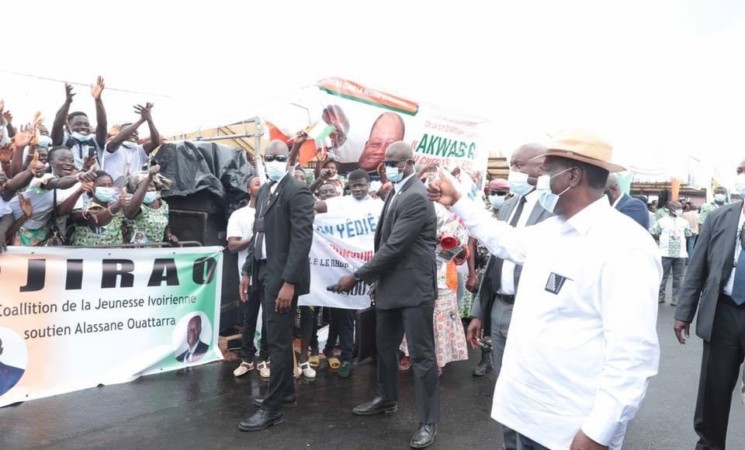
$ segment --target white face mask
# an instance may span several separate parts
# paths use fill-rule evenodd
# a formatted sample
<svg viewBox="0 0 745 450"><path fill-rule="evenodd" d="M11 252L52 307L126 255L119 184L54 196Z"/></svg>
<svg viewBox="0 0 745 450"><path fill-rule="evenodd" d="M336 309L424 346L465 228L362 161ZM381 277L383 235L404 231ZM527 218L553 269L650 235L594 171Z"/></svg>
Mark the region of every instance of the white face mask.
<svg viewBox="0 0 745 450"><path fill-rule="evenodd" d="M519 196L523 196L530 192L534 187L528 183L528 174L523 173L510 170L508 176L508 181L510 189L513 193Z"/></svg>
<svg viewBox="0 0 745 450"><path fill-rule="evenodd" d="M85 142L89 141L93 139L93 135L92 134L84 135L80 133L76 132L72 132L71 135L72 138L79 142Z"/></svg>
<svg viewBox="0 0 745 450"><path fill-rule="evenodd" d="M269 179L276 182L282 179L286 172L287 168L287 162L271 161L273 162L265 162L266 174Z"/></svg>
<svg viewBox="0 0 745 450"><path fill-rule="evenodd" d="M721 193L719 194L715 194L714 197L715 202L720 203L724 203L726 199L726 194L721 194Z"/></svg>
<svg viewBox="0 0 745 450"><path fill-rule="evenodd" d="M541 175L537 180L536 190L539 194L538 201L541 206L549 212L554 213L554 209L561 195L562 195L574 186L568 186L565 190L558 194L554 194L551 189L550 184L551 179L571 169L569 168L550 176L551 175Z"/></svg>
<svg viewBox="0 0 745 450"><path fill-rule="evenodd" d="M681 209L676 209L672 211L674 212L672 213L676 216L674 217L681 217L683 213L683 210Z"/></svg>
<svg viewBox="0 0 745 450"><path fill-rule="evenodd" d="M494 209L499 209L504 204L505 198L507 196L501 195L491 195L488 197L491 204Z"/></svg>
<svg viewBox="0 0 745 450"><path fill-rule="evenodd" d="M740 195L741 196L745 196L745 172L737 175L734 187L734 191Z"/></svg>

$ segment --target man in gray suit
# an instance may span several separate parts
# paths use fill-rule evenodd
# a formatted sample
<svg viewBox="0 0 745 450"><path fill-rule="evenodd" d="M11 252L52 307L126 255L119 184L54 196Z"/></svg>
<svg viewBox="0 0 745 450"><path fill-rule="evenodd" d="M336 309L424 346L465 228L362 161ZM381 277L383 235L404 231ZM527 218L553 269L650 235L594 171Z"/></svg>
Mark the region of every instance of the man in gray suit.
<svg viewBox="0 0 745 450"><path fill-rule="evenodd" d="M690 325L698 309L696 334L704 340L704 346L696 409L694 415L694 428L699 437L696 449L724 449L733 389L736 384L745 353L745 254L742 250L745 240L743 202L739 201L718 208L709 215L696 243L696 250L689 262L675 314L674 330L677 338L681 344L685 344ZM745 179L745 173L738 176ZM745 169L745 161L740 165Z"/></svg>
<svg viewBox="0 0 745 450"><path fill-rule="evenodd" d="M401 141L390 144L385 153L386 176L394 185L394 190L389 194L376 229L374 257L353 274L342 277L333 288L336 292L347 292L360 282L374 284L374 294L376 313L376 334L379 393L372 401L355 407L352 411L357 415L370 415L380 413L392 413L397 410L398 378L398 348L405 332L413 366L419 427L409 444L414 448L426 448L434 442L439 418L440 397L434 345L433 322L434 303L437 297L435 248L437 236L437 220L433 204L428 200L426 188L415 175L412 147Z"/></svg>
<svg viewBox="0 0 745 450"><path fill-rule="evenodd" d="M467 337L474 349L479 345L478 341L484 328L491 330L493 368L497 377L499 376L516 293L523 266L491 255L477 297L477 301L473 302L470 315L472 319L468 326ZM514 186L518 194L505 202L496 218L516 227L530 226L540 222L553 215L538 204L534 187L537 179L542 173L542 158L538 158L547 151L544 145L536 143L530 143L522 146L513 152L510 162L511 179L525 179L530 186ZM515 450L517 446L517 437L515 431L503 426L503 449ZM483 327L488 321L491 327ZM527 176L517 176L518 172Z"/></svg>

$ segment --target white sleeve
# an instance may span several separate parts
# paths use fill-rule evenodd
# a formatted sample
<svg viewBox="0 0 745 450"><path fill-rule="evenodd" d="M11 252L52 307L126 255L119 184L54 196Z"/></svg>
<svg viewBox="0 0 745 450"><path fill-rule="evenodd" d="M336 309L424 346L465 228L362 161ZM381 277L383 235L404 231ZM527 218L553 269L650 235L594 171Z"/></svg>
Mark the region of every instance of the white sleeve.
<svg viewBox="0 0 745 450"><path fill-rule="evenodd" d="M462 218L468 229L468 234L482 242L492 255L515 262L517 264L522 264L525 259L528 236L534 227L515 228L505 222L497 220L485 209L477 206L474 201L464 196L453 207L453 212Z"/></svg>
<svg viewBox="0 0 745 450"><path fill-rule="evenodd" d="M236 237L243 239L243 232L241 224L241 218L242 208L235 211L230 215L227 226L226 232L227 238Z"/></svg>
<svg viewBox="0 0 745 450"><path fill-rule="evenodd" d="M605 357L592 410L582 426L582 431L593 440L603 445L609 445L620 426L627 423L635 416L645 395L650 378L657 374L660 352L656 329L658 312L657 297L662 270L660 260L654 249L631 248L620 254L616 254L602 267L600 284L603 333L605 341Z"/></svg>

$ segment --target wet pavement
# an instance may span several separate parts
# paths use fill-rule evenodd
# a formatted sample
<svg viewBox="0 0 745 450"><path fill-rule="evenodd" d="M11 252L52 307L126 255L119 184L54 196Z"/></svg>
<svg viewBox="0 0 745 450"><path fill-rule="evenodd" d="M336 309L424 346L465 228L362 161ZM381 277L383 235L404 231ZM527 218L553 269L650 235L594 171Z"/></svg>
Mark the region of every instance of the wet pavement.
<svg viewBox="0 0 745 450"><path fill-rule="evenodd" d="M350 378L343 379L322 368L314 382L300 381L297 386L299 407L285 411L285 422L262 432L244 433L237 430L238 420L255 411L250 399L265 392L266 385L254 371L243 378L235 379L231 373L238 362L222 362L203 366L187 371L148 376L127 384L107 386L25 403L0 409L0 449L163 449L180 448L239 449L321 449L405 449L417 425L414 405L412 373L402 373L398 413L387 416L358 417L351 414L352 407L371 399L375 391L374 363L356 366ZM672 333L672 307L661 305L658 328L662 350L660 374L652 380L646 399L627 433L625 449L693 449L696 438L692 425L702 346L700 339L694 337L684 349L679 346ZM471 360L448 365L442 376L442 418L433 449L496 449L501 447L499 426L489 418L494 378L473 378L470 372L480 356L471 351ZM728 449L745 450L745 409L739 402L739 389L732 406Z"/></svg>

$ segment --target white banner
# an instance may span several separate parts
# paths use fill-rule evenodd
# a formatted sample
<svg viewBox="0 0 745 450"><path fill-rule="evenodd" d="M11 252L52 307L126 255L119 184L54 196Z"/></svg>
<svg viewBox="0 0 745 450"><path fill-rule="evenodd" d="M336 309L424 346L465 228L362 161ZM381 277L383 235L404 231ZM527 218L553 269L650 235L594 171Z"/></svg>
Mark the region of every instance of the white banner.
<svg viewBox="0 0 745 450"><path fill-rule="evenodd" d="M326 203L343 202L344 207L336 208L328 213L316 215L314 223L314 238L309 256L312 280L310 293L299 298L299 305L323 306L357 310L369 307L371 303L368 293L370 285L360 281L349 294L338 294L328 291L327 287L336 284L342 276L351 274L358 268L371 259L374 253L374 235L383 205L382 201L367 201L359 202L349 197L329 199Z"/></svg>
<svg viewBox="0 0 745 450"><path fill-rule="evenodd" d="M0 255L0 348L0 406L107 384L127 382L143 375L178 369L222 359L218 343L222 264L222 247L181 248L87 249L57 247L10 247L8 253Z"/></svg>

